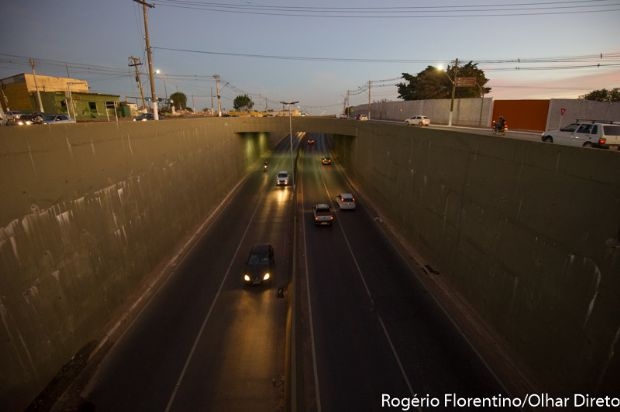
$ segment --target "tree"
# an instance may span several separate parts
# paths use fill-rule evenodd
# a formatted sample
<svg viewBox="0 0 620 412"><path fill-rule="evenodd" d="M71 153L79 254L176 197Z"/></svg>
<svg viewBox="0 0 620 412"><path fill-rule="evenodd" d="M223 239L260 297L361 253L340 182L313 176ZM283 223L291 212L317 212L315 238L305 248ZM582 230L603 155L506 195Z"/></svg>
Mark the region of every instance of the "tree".
<svg viewBox="0 0 620 412"><path fill-rule="evenodd" d="M176 92L172 94L171 94L169 99L173 101L173 105L177 110L181 110L186 108L187 106L187 98L185 94L181 92Z"/></svg>
<svg viewBox="0 0 620 412"><path fill-rule="evenodd" d="M477 63L470 62L460 67L449 66L445 72L438 68L433 66L429 66L415 76L407 73L402 73L402 78L407 82L402 82L397 84L400 99L407 100L442 99L451 98L452 88L452 81L456 78L475 77L478 86L468 87L457 87L455 90L455 97L459 98L480 97L481 88L485 95L492 89L484 86L489 80L485 76L484 72L477 68Z"/></svg>
<svg viewBox="0 0 620 412"><path fill-rule="evenodd" d="M611 90L604 89L595 90L581 97L586 100L590 100L602 102L620 102L620 88L615 88Z"/></svg>
<svg viewBox="0 0 620 412"><path fill-rule="evenodd" d="M235 98L233 103L233 107L237 110L243 109L248 110L252 109L254 103L251 99L247 94L243 94L245 95L240 95Z"/></svg>

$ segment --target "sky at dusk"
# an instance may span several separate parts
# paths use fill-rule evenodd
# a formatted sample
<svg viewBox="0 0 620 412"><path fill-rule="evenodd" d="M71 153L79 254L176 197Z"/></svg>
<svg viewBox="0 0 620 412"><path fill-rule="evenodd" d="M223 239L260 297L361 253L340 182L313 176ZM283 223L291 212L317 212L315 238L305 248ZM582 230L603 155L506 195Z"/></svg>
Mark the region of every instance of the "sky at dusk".
<svg viewBox="0 0 620 412"><path fill-rule="evenodd" d="M620 0L558 1L529 1L479 0L471 2L440 0L266 0L224 0L208 1L162 0L153 2L148 14L154 68L161 71L155 82L158 96L180 91L187 95L189 105L200 109L211 106L211 95L215 93L215 73L221 77L223 107L230 109L235 96L247 92L252 98L257 109L278 108L280 100L298 100L302 109L315 114L335 113L341 110L348 89L351 95L350 105L363 104L368 101L367 84L371 81L371 100L396 100L398 94L395 85L403 73L416 74L428 67L472 61L487 75L494 99L526 99L575 98L596 89L620 87ZM146 94L150 94L147 73L142 6L131 0L3 0L0 6L2 14L0 57L0 78L31 71L28 58L34 59L37 74L72 77L87 80L92 91L116 94L129 99L139 95L128 57L137 56L143 61L142 78Z"/></svg>

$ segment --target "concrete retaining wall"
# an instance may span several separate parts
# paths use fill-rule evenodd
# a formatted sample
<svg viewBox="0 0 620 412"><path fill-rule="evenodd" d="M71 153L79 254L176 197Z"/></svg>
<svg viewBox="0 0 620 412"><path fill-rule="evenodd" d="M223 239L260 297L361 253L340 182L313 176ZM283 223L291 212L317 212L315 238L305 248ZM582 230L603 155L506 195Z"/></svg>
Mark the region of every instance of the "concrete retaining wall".
<svg viewBox="0 0 620 412"><path fill-rule="evenodd" d="M453 124L458 126L479 127L490 127L493 119L497 119L501 113L505 116L511 130L526 130L541 131L560 128L579 119L592 119L616 121L620 122L620 102L599 102L576 99L526 100L494 100L490 98L470 98L466 99L454 99ZM448 119L451 99L433 99L431 100L403 101L393 101L375 102L371 104L371 119L378 120L401 120L414 115L422 114L430 117L433 124L448 124ZM368 105L361 105L351 108L353 116L368 113Z"/></svg>
<svg viewBox="0 0 620 412"><path fill-rule="evenodd" d="M451 99L432 99L430 100L402 101L395 101L375 102L371 104L371 119L376 120L403 120L411 116L422 114L428 116L434 124L448 124ZM491 120L493 99L489 98L469 98L467 99L455 99L453 111L453 124L462 126L483 127L491 126ZM352 108L352 112L353 116L368 113L368 105L360 105Z"/></svg>
<svg viewBox="0 0 620 412"><path fill-rule="evenodd" d="M567 396L571 393L617 393L620 376L620 248L620 153L560 146L421 128L408 128L364 122L357 130L357 137L336 137L337 158L383 213L415 248L437 268L509 345L540 390Z"/></svg>
<svg viewBox="0 0 620 412"><path fill-rule="evenodd" d="M249 171L259 167L258 159L266 154L275 141L285 136L279 129L288 129L287 118L262 121L273 134L239 133L257 130L252 119L201 119L197 120L104 124L87 124L0 128L0 190L2 194L0 219L0 410L22 410L78 350L98 337L115 312L129 299L139 283L189 235Z"/></svg>
<svg viewBox="0 0 620 412"><path fill-rule="evenodd" d="M335 138L337 159L422 256L426 257L508 343L543 392L616 392L620 376L620 200L620 153L576 148L432 129L331 119L294 118L293 129L347 135ZM259 119L206 119L136 123L0 128L0 318L0 410L21 410L76 351L91 342L144 278L162 260L204 219L239 180L261 163L256 160L289 131L287 118ZM269 131L268 137L254 132Z"/></svg>
<svg viewBox="0 0 620 412"><path fill-rule="evenodd" d="M604 120L620 122L620 102L599 102L586 100L564 99L551 99L548 113L546 130L556 129L574 122L578 119Z"/></svg>

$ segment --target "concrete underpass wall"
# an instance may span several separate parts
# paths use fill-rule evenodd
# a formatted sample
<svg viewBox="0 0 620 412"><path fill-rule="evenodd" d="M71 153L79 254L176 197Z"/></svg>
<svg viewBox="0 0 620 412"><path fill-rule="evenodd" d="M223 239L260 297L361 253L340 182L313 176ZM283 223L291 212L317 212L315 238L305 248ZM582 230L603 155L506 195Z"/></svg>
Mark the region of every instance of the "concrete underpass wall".
<svg viewBox="0 0 620 412"><path fill-rule="evenodd" d="M331 119L294 118L293 129L347 135L335 138L337 159L415 248L455 287L508 344L543 389L560 393L615 390L620 379L620 232L620 153L576 148L415 127ZM93 340L139 284L208 215L239 180L260 165L257 158L288 132L288 118L236 119L229 118L135 123L0 128L0 397L0 410L21 410L73 354ZM270 131L269 135L238 133Z"/></svg>
<svg viewBox="0 0 620 412"><path fill-rule="evenodd" d="M618 393L620 378L620 202L620 153L421 128L409 128L365 122L356 127L354 136L335 136L336 158L400 232L465 298L506 342L538 389L568 396L572 392Z"/></svg>
<svg viewBox="0 0 620 412"><path fill-rule="evenodd" d="M258 128L254 119L198 119L193 120L127 123L86 124L0 128L0 317L0 410L22 410L77 351L99 337L102 329L129 298L141 281L175 250L215 208L245 175L259 167L257 160L288 132L288 119L263 120ZM273 130L271 134L249 133L261 128Z"/></svg>

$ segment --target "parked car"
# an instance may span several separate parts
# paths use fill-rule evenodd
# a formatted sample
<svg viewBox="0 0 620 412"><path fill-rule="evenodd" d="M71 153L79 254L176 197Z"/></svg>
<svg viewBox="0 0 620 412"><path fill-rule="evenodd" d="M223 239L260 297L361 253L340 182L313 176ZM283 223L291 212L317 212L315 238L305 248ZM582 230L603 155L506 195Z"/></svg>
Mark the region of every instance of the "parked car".
<svg viewBox="0 0 620 412"><path fill-rule="evenodd" d="M289 184L289 176L287 171L279 171L276 176L276 185L279 186L285 186Z"/></svg>
<svg viewBox="0 0 620 412"><path fill-rule="evenodd" d="M271 281L274 275L275 265L274 250L271 244L256 244L251 249L242 274L242 279L245 284L252 285L259 285Z"/></svg>
<svg viewBox="0 0 620 412"><path fill-rule="evenodd" d="M351 193L341 193L336 197L336 201L340 210L354 210L356 207L356 201L354 197Z"/></svg>
<svg viewBox="0 0 620 412"><path fill-rule="evenodd" d="M426 116L422 115L417 115L408 118L404 120L405 123L409 125L424 126L429 126L431 122L430 118Z"/></svg>
<svg viewBox="0 0 620 412"><path fill-rule="evenodd" d="M546 131L541 134L541 140L544 142L572 146L583 147L612 148L616 149L620 148L620 122L596 120L584 120L559 129Z"/></svg>
<svg viewBox="0 0 620 412"><path fill-rule="evenodd" d="M320 203L313 206L313 218L315 225L320 226L331 226L335 219L335 217L329 205L325 203Z"/></svg>
<svg viewBox="0 0 620 412"><path fill-rule="evenodd" d="M154 114L152 113L143 113L133 118L133 121L146 121L155 120L154 118ZM159 115L160 118L163 116Z"/></svg>
<svg viewBox="0 0 620 412"><path fill-rule="evenodd" d="M330 157L326 156L324 157L322 157L321 161L322 165L332 165L332 159Z"/></svg>
<svg viewBox="0 0 620 412"><path fill-rule="evenodd" d="M5 124L10 126L11 125L17 125L18 121L23 114L24 116L24 113L19 111L7 111L5 114Z"/></svg>
<svg viewBox="0 0 620 412"><path fill-rule="evenodd" d="M76 123L76 121L68 116L63 114L57 114L53 115L44 115L42 118L41 123L44 124L69 124Z"/></svg>

